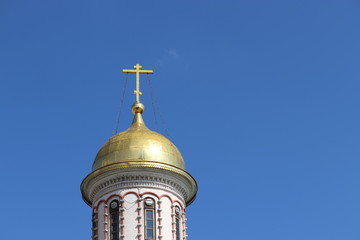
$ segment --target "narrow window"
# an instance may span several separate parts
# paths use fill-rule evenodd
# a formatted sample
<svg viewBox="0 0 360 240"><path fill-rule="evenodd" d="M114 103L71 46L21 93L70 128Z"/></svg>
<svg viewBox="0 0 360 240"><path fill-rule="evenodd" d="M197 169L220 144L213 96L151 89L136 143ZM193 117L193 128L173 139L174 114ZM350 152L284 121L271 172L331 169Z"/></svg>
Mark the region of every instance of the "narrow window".
<svg viewBox="0 0 360 240"><path fill-rule="evenodd" d="M151 240L155 239L155 213L154 215L155 209L155 204L153 199L149 198L148 198L146 199L145 200L144 208L145 210L144 214L145 216L145 226L144 230L145 234L145 239L147 240Z"/></svg>
<svg viewBox="0 0 360 240"><path fill-rule="evenodd" d="M175 226L176 240L180 240L180 209L177 205L175 208Z"/></svg>
<svg viewBox="0 0 360 240"><path fill-rule="evenodd" d="M96 214L94 210L93 212L92 217L92 231L93 239L96 240L97 238L97 225L98 221L97 218L97 212Z"/></svg>
<svg viewBox="0 0 360 240"><path fill-rule="evenodd" d="M119 240L119 201L115 200L110 203L110 239L113 240Z"/></svg>

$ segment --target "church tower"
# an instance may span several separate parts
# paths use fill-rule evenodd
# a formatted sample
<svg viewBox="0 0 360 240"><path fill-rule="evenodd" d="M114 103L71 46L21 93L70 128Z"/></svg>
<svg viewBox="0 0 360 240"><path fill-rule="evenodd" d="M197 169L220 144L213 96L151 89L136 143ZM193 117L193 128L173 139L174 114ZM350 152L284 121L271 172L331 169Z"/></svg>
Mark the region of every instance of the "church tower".
<svg viewBox="0 0 360 240"><path fill-rule="evenodd" d="M186 228L186 207L194 201L197 191L197 184L195 180L185 169L185 164L181 154L174 144L162 135L148 129L145 124L142 115L145 106L140 102L140 73L150 74L152 70L143 70L138 63L133 70L123 70L124 73L136 73L136 79L136 100L132 107L134 118L131 125L127 130L112 137L102 146L97 155L92 166L92 172L85 177L81 184L81 191L83 199L92 209L92 240L187 240Z"/></svg>

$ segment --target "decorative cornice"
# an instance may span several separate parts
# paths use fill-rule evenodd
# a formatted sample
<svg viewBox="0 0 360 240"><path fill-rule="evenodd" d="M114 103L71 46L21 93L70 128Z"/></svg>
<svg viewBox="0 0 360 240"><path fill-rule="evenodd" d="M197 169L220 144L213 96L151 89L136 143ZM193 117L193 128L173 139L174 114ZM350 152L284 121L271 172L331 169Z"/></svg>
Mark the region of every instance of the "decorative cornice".
<svg viewBox="0 0 360 240"><path fill-rule="evenodd" d="M94 200L100 198L104 195L112 192L116 190L128 190L132 188L139 188L139 187L163 189L177 195L180 199L184 198L185 200L188 196L184 188L179 184L173 181L169 178L156 176L146 176L135 174L133 175L128 175L120 177L106 178L99 181L96 185L96 187L91 188L90 199Z"/></svg>
<svg viewBox="0 0 360 240"><path fill-rule="evenodd" d="M147 182L148 186L155 186L154 183L158 184L156 187L160 187L180 194L188 206L195 199L197 191L197 184L194 178L184 170L169 165L157 163L158 164L150 164L143 162L139 162L137 163L132 163L127 165L122 163L113 164L96 170L89 174L83 181L81 185L81 190L84 201L91 206L94 199L102 189L104 189L115 184L121 184L113 188L129 188L133 186L138 187ZM130 180L127 175L131 175Z"/></svg>

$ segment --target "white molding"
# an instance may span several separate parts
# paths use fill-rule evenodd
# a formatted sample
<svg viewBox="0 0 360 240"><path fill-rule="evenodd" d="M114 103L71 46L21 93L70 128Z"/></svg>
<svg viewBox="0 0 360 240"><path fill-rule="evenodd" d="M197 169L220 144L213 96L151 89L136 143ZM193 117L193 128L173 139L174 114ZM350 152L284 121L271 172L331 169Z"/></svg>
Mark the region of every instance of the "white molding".
<svg viewBox="0 0 360 240"><path fill-rule="evenodd" d="M93 203L104 195L119 189L144 188L153 188L166 190L176 195L185 202L188 200L188 196L192 195L191 191L193 190L191 183L184 178L175 173L168 171L162 171L145 168L128 168L121 171L114 170L102 174L93 179L89 184L87 189L88 195Z"/></svg>

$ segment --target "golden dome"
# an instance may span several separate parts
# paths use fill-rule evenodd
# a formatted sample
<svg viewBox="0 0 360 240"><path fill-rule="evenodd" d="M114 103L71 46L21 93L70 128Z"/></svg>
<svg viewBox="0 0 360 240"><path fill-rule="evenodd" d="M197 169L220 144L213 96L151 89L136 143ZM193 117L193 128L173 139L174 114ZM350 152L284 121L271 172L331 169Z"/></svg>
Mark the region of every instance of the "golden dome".
<svg viewBox="0 0 360 240"><path fill-rule="evenodd" d="M136 111L134 106L133 111L135 114L133 122L129 129L114 136L105 143L99 151L94 161L92 168L93 171L113 164L127 164L131 165L135 163L140 162L147 164L162 165L168 165L185 170L185 164L180 152L173 143L162 135L148 129L145 125L141 115L142 111Z"/></svg>
<svg viewBox="0 0 360 240"><path fill-rule="evenodd" d="M134 119L129 129L114 136L107 141L100 149L94 161L92 168L92 172L87 175L82 182L80 187L83 199L90 207L98 197L99 194L105 194L104 190L109 191L106 187L109 183L122 182L126 183L128 174L133 174L138 179L147 178L156 175L155 180L164 183L182 196L187 206L195 199L197 191L197 185L196 181L185 169L185 163L179 151L172 142L160 134L152 131L146 127L142 118L142 114L144 111L144 106L140 101L141 92L140 87L139 74L144 73L149 74L154 72L151 70L141 70L143 67L138 64L134 66L134 70L123 70L124 73L136 73L136 89L134 93L136 96L136 101L132 107L132 112L135 114ZM139 186L133 182L132 187ZM145 180L144 184L147 184Z"/></svg>

